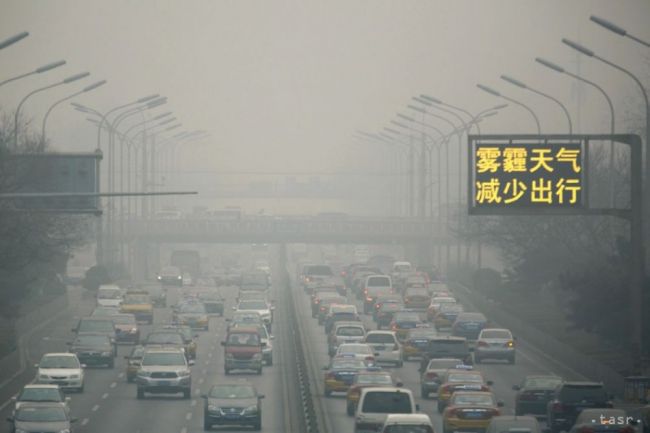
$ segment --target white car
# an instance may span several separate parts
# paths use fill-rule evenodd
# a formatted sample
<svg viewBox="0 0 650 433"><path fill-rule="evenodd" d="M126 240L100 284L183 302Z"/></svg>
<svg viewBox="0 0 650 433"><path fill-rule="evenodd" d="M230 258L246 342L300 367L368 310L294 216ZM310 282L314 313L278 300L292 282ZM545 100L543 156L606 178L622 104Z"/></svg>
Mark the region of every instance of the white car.
<svg viewBox="0 0 650 433"><path fill-rule="evenodd" d="M389 414L387 417L383 427L380 431L382 433L400 433L404 432L427 433L434 433L434 427L430 418L427 414Z"/></svg>
<svg viewBox="0 0 650 433"><path fill-rule="evenodd" d="M122 291L117 285L111 284L106 285L100 285L97 291L97 305L103 307L119 307L123 301Z"/></svg>
<svg viewBox="0 0 650 433"><path fill-rule="evenodd" d="M505 359L511 364L515 364L515 349L514 338L511 332L507 329L489 328L484 328L479 334L474 352L474 362L478 364L485 359Z"/></svg>
<svg viewBox="0 0 650 433"><path fill-rule="evenodd" d="M241 300L237 307L233 307L233 310L239 312L256 312L260 314L262 320L265 324L271 333L271 325L273 320L273 316L272 312L275 308L266 301L264 300L252 299L247 300Z"/></svg>
<svg viewBox="0 0 650 433"><path fill-rule="evenodd" d="M43 356L38 364L34 366L38 368L35 383L42 384L54 384L65 390L75 390L82 393L84 389L84 365L80 363L76 355L72 353L48 353Z"/></svg>
<svg viewBox="0 0 650 433"><path fill-rule="evenodd" d="M369 331L364 339L364 343L370 345L373 351L377 362L387 362L392 363L397 367L403 367L403 356L401 346L397 340L395 333L391 331Z"/></svg>
<svg viewBox="0 0 650 433"><path fill-rule="evenodd" d="M393 413L404 414L416 414L419 410L419 405L415 404L415 399L411 390L400 387L369 387L362 388L355 416L355 433L368 432L378 432L383 427L389 414Z"/></svg>
<svg viewBox="0 0 650 433"><path fill-rule="evenodd" d="M375 365L375 354L371 346L367 344L361 343L344 343L339 345L335 354L335 357L345 357L354 358L363 361L370 366Z"/></svg>

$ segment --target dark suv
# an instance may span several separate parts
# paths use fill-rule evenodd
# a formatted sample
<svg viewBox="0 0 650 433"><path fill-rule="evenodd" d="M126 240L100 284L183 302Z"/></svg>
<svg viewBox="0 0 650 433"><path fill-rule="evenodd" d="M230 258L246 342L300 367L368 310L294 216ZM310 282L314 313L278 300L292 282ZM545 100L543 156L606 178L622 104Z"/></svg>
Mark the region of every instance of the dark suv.
<svg viewBox="0 0 650 433"><path fill-rule="evenodd" d="M547 405L547 423L551 433L558 433L563 430L568 431L573 425L578 415L583 409L592 408L612 408L612 403L603 384L595 382L584 382L564 382L556 387L552 398Z"/></svg>
<svg viewBox="0 0 650 433"><path fill-rule="evenodd" d="M450 358L460 359L465 365L472 365L472 356L466 339L461 337L445 336L431 338L427 347L422 349L421 371L425 371L431 359Z"/></svg>

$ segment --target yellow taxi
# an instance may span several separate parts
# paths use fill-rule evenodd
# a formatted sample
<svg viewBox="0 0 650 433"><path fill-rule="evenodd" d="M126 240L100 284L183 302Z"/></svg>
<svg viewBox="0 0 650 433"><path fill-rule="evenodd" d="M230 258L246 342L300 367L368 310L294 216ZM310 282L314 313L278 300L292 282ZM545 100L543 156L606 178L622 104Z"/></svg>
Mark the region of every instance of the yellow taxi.
<svg viewBox="0 0 650 433"><path fill-rule="evenodd" d="M136 320L141 321L145 321L151 325L153 322L153 305L148 292L140 290L129 290L126 294L120 308L121 313L135 314Z"/></svg>
<svg viewBox="0 0 650 433"><path fill-rule="evenodd" d="M328 366L322 368L327 371L324 376L324 394L327 398L335 392L342 392L346 393L351 386L355 377L358 373L367 369L366 362L353 356L346 356L334 357Z"/></svg>
<svg viewBox="0 0 650 433"><path fill-rule="evenodd" d="M427 326L426 322L423 322L418 313L410 311L400 311L393 314L393 318L390 324L390 327L400 341L404 341L406 338L410 329Z"/></svg>
<svg viewBox="0 0 650 433"><path fill-rule="evenodd" d="M123 357L127 360L126 371L126 377L128 382L132 382L135 380L137 373L140 368L141 363L144 353L144 346L138 345L133 347L129 355Z"/></svg>
<svg viewBox="0 0 650 433"><path fill-rule="evenodd" d="M447 328L451 328L457 316L462 312L464 312L464 308L462 304L456 303L442 303L436 311L433 321L436 329Z"/></svg>
<svg viewBox="0 0 650 433"><path fill-rule="evenodd" d="M455 431L485 431L490 423L492 418L501 414L499 408L503 406L503 402L497 400L492 392L462 391L455 391L443 413L443 433L452 433Z"/></svg>
<svg viewBox="0 0 650 433"><path fill-rule="evenodd" d="M437 336L436 330L432 328L421 327L408 330L406 338L404 339L402 347L403 351L403 359L408 360L413 357L421 357L428 347L431 339Z"/></svg>
<svg viewBox="0 0 650 433"><path fill-rule="evenodd" d="M356 374L350 387L347 392L346 399L346 411L349 416L353 416L356 411L362 388L369 387L382 387L386 386L391 387L402 387L402 382L396 381L389 371L388 372L377 367L370 367L366 371L360 372Z"/></svg>
<svg viewBox="0 0 650 433"><path fill-rule="evenodd" d="M473 370L471 366L467 366L461 369L450 369L443 375L438 392L438 401L437 406L439 414L443 412L455 391L474 391L489 392L492 381L486 381L481 372L477 370Z"/></svg>

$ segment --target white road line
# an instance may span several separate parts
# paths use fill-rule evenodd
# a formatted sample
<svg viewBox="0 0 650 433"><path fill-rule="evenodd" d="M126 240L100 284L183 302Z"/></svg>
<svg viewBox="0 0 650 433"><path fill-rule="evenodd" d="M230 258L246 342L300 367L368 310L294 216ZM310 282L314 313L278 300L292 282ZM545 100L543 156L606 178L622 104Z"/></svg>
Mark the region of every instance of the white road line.
<svg viewBox="0 0 650 433"><path fill-rule="evenodd" d="M200 386L201 385L204 383L204 378L200 378L198 382Z"/></svg>
<svg viewBox="0 0 650 433"><path fill-rule="evenodd" d="M192 416L192 412L188 412L185 417L187 421L191 420Z"/></svg>
<svg viewBox="0 0 650 433"><path fill-rule="evenodd" d="M81 425L84 426L88 424L89 420L89 418L85 418L81 421Z"/></svg>
<svg viewBox="0 0 650 433"><path fill-rule="evenodd" d="M93 406L91 410L94 412L96 412L99 408L100 406L97 404Z"/></svg>
<svg viewBox="0 0 650 433"><path fill-rule="evenodd" d="M203 369L202 372L203 375L206 375L207 373L207 369Z"/></svg>
<svg viewBox="0 0 650 433"><path fill-rule="evenodd" d="M104 399L106 399L109 395L108 393L104 393L101 398Z"/></svg>
<svg viewBox="0 0 650 433"><path fill-rule="evenodd" d="M181 433L186 433L188 432L187 427L183 427L180 432Z"/></svg>
<svg viewBox="0 0 650 433"><path fill-rule="evenodd" d="M125 374L123 372L118 374L118 378L122 379L123 378Z"/></svg>
<svg viewBox="0 0 650 433"><path fill-rule="evenodd" d="M197 405L197 400L195 399L194 398L191 402L191 406L193 407Z"/></svg>
<svg viewBox="0 0 650 433"><path fill-rule="evenodd" d="M112 382L110 385L110 388L115 388L117 384L116 382Z"/></svg>
<svg viewBox="0 0 650 433"><path fill-rule="evenodd" d="M208 355L208 358L212 358L213 357L213 353L211 351Z"/></svg>
<svg viewBox="0 0 650 433"><path fill-rule="evenodd" d="M8 400L1 405L0 406L0 411L2 410L11 403L14 403L13 398L16 398L18 395L18 393L17 393L14 395Z"/></svg>
<svg viewBox="0 0 650 433"><path fill-rule="evenodd" d="M201 390L200 389L196 389L195 391L195 395L197 395L197 396L201 394Z"/></svg>
<svg viewBox="0 0 650 433"><path fill-rule="evenodd" d="M209 365L209 360L206 360L205 363L206 366Z"/></svg>

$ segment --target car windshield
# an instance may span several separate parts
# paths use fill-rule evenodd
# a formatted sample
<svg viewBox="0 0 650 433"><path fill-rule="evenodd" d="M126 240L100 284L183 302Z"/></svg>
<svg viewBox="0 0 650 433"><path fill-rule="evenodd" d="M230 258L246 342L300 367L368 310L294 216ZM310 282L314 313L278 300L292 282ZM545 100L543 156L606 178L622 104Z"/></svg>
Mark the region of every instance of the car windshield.
<svg viewBox="0 0 650 433"><path fill-rule="evenodd" d="M74 344L82 346L88 345L89 346L94 346L109 345L110 341L108 337L104 335L81 335L75 339Z"/></svg>
<svg viewBox="0 0 650 433"><path fill-rule="evenodd" d="M205 308L203 304L197 303L190 303L186 304L182 304L179 308L179 312L182 313L201 314L205 314Z"/></svg>
<svg viewBox="0 0 650 433"><path fill-rule="evenodd" d="M112 320L81 320L78 328L78 332L114 332L114 326Z"/></svg>
<svg viewBox="0 0 650 433"><path fill-rule="evenodd" d="M572 386L568 385L562 387L561 394L563 400L572 401L594 401L603 402L608 400L604 387L598 385L588 386Z"/></svg>
<svg viewBox="0 0 650 433"><path fill-rule="evenodd" d="M162 344L183 345L183 337L177 332L172 333L151 333L147 338L147 344Z"/></svg>
<svg viewBox="0 0 650 433"><path fill-rule="evenodd" d="M55 355L55 356L44 356L39 364L39 368L53 368L62 369L69 368L76 369L81 368L76 356Z"/></svg>
<svg viewBox="0 0 650 433"><path fill-rule="evenodd" d="M145 294L127 294L125 297L124 303L127 304L148 304L150 303L149 296Z"/></svg>
<svg viewBox="0 0 650 433"><path fill-rule="evenodd" d="M186 366L186 361L185 357L183 353L161 353L149 352L144 355L142 362L142 366Z"/></svg>
<svg viewBox="0 0 650 433"><path fill-rule="evenodd" d="M392 391L373 391L367 393L363 399L362 412L367 413L388 413L401 414L412 413L413 410L410 397L406 392Z"/></svg>
<svg viewBox="0 0 650 433"><path fill-rule="evenodd" d="M337 330L336 335L343 336L363 336L364 332L363 328L359 327L345 326L347 327L339 327Z"/></svg>
<svg viewBox="0 0 650 433"><path fill-rule="evenodd" d="M383 432L386 433L433 433L433 429L429 426L418 424L398 424L386 426Z"/></svg>
<svg viewBox="0 0 650 433"><path fill-rule="evenodd" d="M433 298L432 303L435 304L452 303L456 303L456 302L455 298L447 297L435 297L437 298Z"/></svg>
<svg viewBox="0 0 650 433"><path fill-rule="evenodd" d="M406 296L429 296L428 292L426 289L417 287L412 287L414 288L409 288L406 293Z"/></svg>
<svg viewBox="0 0 650 433"><path fill-rule="evenodd" d="M331 369L365 369L366 365L364 361L355 359L349 359L337 358L332 361Z"/></svg>
<svg viewBox="0 0 650 433"><path fill-rule="evenodd" d="M395 312L399 311L403 309L403 305L400 303L385 303L380 306L380 311L385 312Z"/></svg>
<svg viewBox="0 0 650 433"><path fill-rule="evenodd" d="M483 383L483 377L479 374L453 373L448 375L447 382L457 383L470 382Z"/></svg>
<svg viewBox="0 0 650 433"><path fill-rule="evenodd" d="M510 332L506 330L484 330L481 334L481 338L490 339L512 339L512 336Z"/></svg>
<svg viewBox="0 0 650 433"><path fill-rule="evenodd" d="M390 279L387 277L369 277L368 280L367 284L368 286L372 286L389 287L390 285Z"/></svg>
<svg viewBox="0 0 650 433"><path fill-rule="evenodd" d="M477 405L494 406L495 404L493 396L489 394L472 394L456 393L452 398L452 405Z"/></svg>
<svg viewBox="0 0 650 433"><path fill-rule="evenodd" d="M398 272L409 272L411 269L411 265L409 264L399 264L401 265L396 265L394 266L394 270Z"/></svg>
<svg viewBox="0 0 650 433"><path fill-rule="evenodd" d="M416 313L399 313L394 316L394 320L397 322L419 322L421 321L419 315Z"/></svg>
<svg viewBox="0 0 650 433"><path fill-rule="evenodd" d="M63 401L61 393L58 388L24 388L17 399L19 401L30 401L34 402L49 401L53 401L58 402Z"/></svg>
<svg viewBox="0 0 650 433"><path fill-rule="evenodd" d="M462 361L459 359L432 359L429 363L427 369L449 369L454 368L458 365L462 364Z"/></svg>
<svg viewBox="0 0 650 433"><path fill-rule="evenodd" d="M343 344L339 346L337 353L342 354L372 354L373 352L371 348L367 345L355 344Z"/></svg>
<svg viewBox="0 0 650 433"><path fill-rule="evenodd" d="M562 382L562 379L558 377L527 377L524 383L524 388L536 388L553 389Z"/></svg>
<svg viewBox="0 0 650 433"><path fill-rule="evenodd" d="M15 418L17 421L30 422L59 422L67 420L67 416L64 408L52 406L53 407L25 407L23 406L16 411Z"/></svg>
<svg viewBox="0 0 650 433"><path fill-rule="evenodd" d="M118 308L108 307L96 307L91 314L91 316L112 316L120 313L120 312Z"/></svg>
<svg viewBox="0 0 650 433"><path fill-rule="evenodd" d="M260 345L260 336L255 333L234 333L229 335L227 340L229 345L240 346L256 346Z"/></svg>
<svg viewBox="0 0 650 433"><path fill-rule="evenodd" d="M209 395L210 398L225 399L242 399L255 398L256 394L252 386L244 385L218 385L211 388Z"/></svg>
<svg viewBox="0 0 650 433"><path fill-rule="evenodd" d="M366 343L372 343L393 344L395 341L394 337L392 334L376 333L374 334L369 334L366 338Z"/></svg>
<svg viewBox="0 0 650 433"><path fill-rule="evenodd" d="M243 310L264 310L268 309L268 305L264 301L258 300L247 300L249 301L244 301L239 303L238 309Z"/></svg>
<svg viewBox="0 0 650 433"><path fill-rule="evenodd" d="M119 289L99 289L98 292L98 296L97 294L98 299L118 299L121 297L121 293Z"/></svg>
<svg viewBox="0 0 650 433"><path fill-rule="evenodd" d="M134 325L135 327L136 323L135 316L131 315L117 315L111 318L116 325Z"/></svg>
<svg viewBox="0 0 650 433"><path fill-rule="evenodd" d="M461 304L449 303L444 303L446 304L441 304L440 309L440 311L445 313L458 312L462 312L463 308Z"/></svg>
<svg viewBox="0 0 650 433"><path fill-rule="evenodd" d="M312 265L314 266L309 266L306 273L307 275L322 276L330 276L334 275L330 267L325 265Z"/></svg>
<svg viewBox="0 0 650 433"><path fill-rule="evenodd" d="M363 385L385 385L392 386L392 379L390 375L386 374L359 374L356 378L356 383Z"/></svg>
<svg viewBox="0 0 650 433"><path fill-rule="evenodd" d="M169 328L181 334L182 334L183 339L186 341L192 340L193 336L191 328L187 327L179 327L175 328Z"/></svg>

